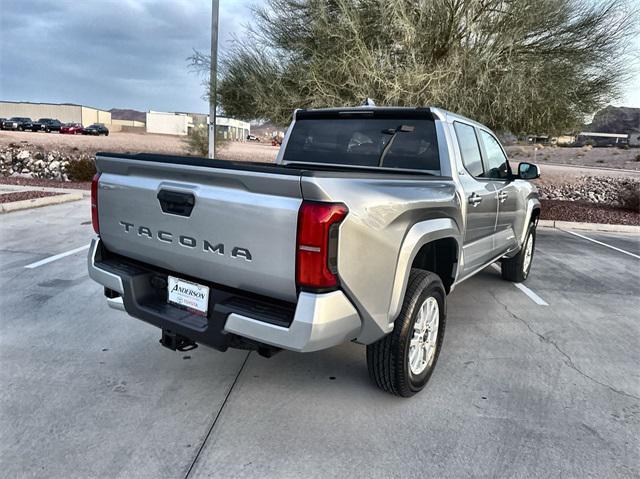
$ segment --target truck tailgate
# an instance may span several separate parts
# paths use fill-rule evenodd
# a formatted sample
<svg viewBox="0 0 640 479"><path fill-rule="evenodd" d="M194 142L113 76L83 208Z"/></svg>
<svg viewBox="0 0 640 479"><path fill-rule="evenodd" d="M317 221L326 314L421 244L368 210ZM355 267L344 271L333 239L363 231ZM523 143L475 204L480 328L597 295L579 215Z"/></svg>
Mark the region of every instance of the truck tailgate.
<svg viewBox="0 0 640 479"><path fill-rule="evenodd" d="M295 272L297 216L301 202L300 175L298 171L270 166L243 165L213 160L145 155L97 154L96 163L100 176L98 190L98 213L101 239L110 251L180 274L289 301L296 300Z"/></svg>

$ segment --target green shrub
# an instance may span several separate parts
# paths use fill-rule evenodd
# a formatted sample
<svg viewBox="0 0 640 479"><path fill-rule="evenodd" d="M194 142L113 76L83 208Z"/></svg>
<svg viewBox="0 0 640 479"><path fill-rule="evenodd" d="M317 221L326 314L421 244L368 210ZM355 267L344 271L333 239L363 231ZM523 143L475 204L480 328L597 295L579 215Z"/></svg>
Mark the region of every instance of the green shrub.
<svg viewBox="0 0 640 479"><path fill-rule="evenodd" d="M190 133L185 140L189 153L196 156L201 156L205 157L208 156L208 126L199 126L191 129ZM216 151L220 151L228 145L229 140L224 138L219 131L216 137Z"/></svg>
<svg viewBox="0 0 640 479"><path fill-rule="evenodd" d="M635 161L639 161L640 163L640 154L637 154L635 158Z"/></svg>
<svg viewBox="0 0 640 479"><path fill-rule="evenodd" d="M184 140L190 153L197 156L208 156L208 132L206 127L196 127L191 129L186 139Z"/></svg>
<svg viewBox="0 0 640 479"><path fill-rule="evenodd" d="M622 187L620 191L618 200L622 208L636 212L640 212L640 184L634 183L630 183Z"/></svg>
<svg viewBox="0 0 640 479"><path fill-rule="evenodd" d="M94 159L81 158L76 160L71 160L67 166L66 171L71 181L91 181L96 173L96 168Z"/></svg>

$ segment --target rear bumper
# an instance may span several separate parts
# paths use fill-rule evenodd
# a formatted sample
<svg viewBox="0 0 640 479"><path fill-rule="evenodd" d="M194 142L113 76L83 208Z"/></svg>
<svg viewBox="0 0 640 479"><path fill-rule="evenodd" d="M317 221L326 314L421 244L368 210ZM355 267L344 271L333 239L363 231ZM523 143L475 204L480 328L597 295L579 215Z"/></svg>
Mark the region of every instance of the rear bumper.
<svg viewBox="0 0 640 479"><path fill-rule="evenodd" d="M355 338L361 330L361 320L355 308L341 290L320 294L300 293L296 304L286 303L196 280L211 287L209 311L206 317L196 315L166 303L166 289L162 289L162 278L166 278L167 272L109 253L103 246L99 238L95 238L91 244L88 257L89 276L105 288L108 304L112 308L125 311L132 316L200 343L222 350L233 347L238 337L279 348L302 352L307 352L325 349Z"/></svg>

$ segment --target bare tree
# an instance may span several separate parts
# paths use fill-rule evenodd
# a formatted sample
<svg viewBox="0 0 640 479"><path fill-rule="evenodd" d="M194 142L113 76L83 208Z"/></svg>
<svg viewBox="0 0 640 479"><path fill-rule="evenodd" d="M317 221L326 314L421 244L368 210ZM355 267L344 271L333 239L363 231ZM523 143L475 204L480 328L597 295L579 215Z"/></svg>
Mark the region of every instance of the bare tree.
<svg viewBox="0 0 640 479"><path fill-rule="evenodd" d="M222 60L222 74L218 89L220 105L227 114L246 119L265 118L282 125L288 123L292 110L298 108L355 105L367 97L375 98L377 104L408 106L435 105L472 117L496 129L515 132L558 132L570 129L583 122L584 118L619 94L633 60L630 48L632 37L637 34L637 11L632 0L422 0L267 0L253 10L257 20L248 33L248 41L236 42ZM192 66L208 68L206 56L197 54L192 57Z"/></svg>

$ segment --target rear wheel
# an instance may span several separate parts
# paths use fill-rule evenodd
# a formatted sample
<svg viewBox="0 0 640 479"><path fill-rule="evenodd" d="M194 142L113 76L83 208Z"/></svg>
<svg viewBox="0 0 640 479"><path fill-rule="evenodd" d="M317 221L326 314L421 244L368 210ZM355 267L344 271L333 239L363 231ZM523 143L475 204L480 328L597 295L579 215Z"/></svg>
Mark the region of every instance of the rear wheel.
<svg viewBox="0 0 640 479"><path fill-rule="evenodd" d="M531 223L528 229L523 246L517 255L512 258L506 258L501 261L501 268L502 278L506 280L518 283L526 280L530 272L535 248L536 233L535 224Z"/></svg>
<svg viewBox="0 0 640 479"><path fill-rule="evenodd" d="M414 268L411 272L401 312L395 322L393 331L375 343L367 346L367 362L370 377L381 390L403 397L409 397L424 389L435 367L443 341L446 316L446 301L445 290L439 277L434 273Z"/></svg>

